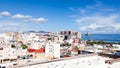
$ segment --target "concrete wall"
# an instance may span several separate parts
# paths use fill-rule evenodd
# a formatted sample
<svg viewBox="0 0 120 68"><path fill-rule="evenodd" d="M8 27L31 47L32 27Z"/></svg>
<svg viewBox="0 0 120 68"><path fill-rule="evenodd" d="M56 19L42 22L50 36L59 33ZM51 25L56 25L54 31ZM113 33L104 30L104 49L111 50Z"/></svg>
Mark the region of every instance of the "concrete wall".
<svg viewBox="0 0 120 68"><path fill-rule="evenodd" d="M104 59L106 58L102 58L97 56L94 56L90 57L84 57L72 59L60 61L48 63L41 64L32 66L27 67L29 66L25 67L22 68L28 68L30 67L31 68L120 68L120 61L119 63L115 63L111 65L107 64L105 64Z"/></svg>

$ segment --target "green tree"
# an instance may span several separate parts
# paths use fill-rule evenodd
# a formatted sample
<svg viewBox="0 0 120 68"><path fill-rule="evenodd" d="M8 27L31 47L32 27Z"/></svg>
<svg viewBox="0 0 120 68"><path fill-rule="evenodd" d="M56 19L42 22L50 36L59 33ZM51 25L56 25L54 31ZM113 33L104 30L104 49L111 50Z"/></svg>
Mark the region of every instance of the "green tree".
<svg viewBox="0 0 120 68"><path fill-rule="evenodd" d="M22 49L26 49L27 47L27 45L23 44L21 45Z"/></svg>
<svg viewBox="0 0 120 68"><path fill-rule="evenodd" d="M62 43L64 44L60 44L60 46L71 46L71 44L67 43Z"/></svg>

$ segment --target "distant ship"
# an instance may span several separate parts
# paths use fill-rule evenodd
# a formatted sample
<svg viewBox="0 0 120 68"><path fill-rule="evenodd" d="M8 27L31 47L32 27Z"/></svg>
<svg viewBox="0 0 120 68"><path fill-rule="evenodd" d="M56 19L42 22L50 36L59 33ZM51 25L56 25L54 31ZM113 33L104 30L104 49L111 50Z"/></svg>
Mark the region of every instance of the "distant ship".
<svg viewBox="0 0 120 68"><path fill-rule="evenodd" d="M84 35L89 36L91 34L88 32Z"/></svg>

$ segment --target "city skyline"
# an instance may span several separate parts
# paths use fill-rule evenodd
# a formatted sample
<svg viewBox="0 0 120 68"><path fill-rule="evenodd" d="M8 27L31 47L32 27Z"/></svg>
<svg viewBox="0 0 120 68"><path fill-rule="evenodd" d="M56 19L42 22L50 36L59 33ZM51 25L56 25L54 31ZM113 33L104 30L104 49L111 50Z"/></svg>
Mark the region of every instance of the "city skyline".
<svg viewBox="0 0 120 68"><path fill-rule="evenodd" d="M118 0L79 0L10 0L12 1L6 0L1 0L0 5L0 28L1 28L0 32L17 31L30 31L32 30L37 31L41 30L48 31L56 32L62 30L69 30L78 31L84 33L88 32L93 33L115 33L120 34L120 19L119 21L120 15L119 9L120 7L119 3L120 1Z"/></svg>

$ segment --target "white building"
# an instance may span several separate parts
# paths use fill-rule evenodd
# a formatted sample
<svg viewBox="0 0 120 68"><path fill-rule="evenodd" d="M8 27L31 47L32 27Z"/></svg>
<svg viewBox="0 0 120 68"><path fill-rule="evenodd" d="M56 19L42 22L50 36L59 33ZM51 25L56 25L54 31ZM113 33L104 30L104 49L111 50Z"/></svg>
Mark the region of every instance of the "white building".
<svg viewBox="0 0 120 68"><path fill-rule="evenodd" d="M55 43L50 41L46 44L45 51L45 56L48 57L52 56L56 58L59 58L60 56L60 44L59 43Z"/></svg>
<svg viewBox="0 0 120 68"><path fill-rule="evenodd" d="M117 48L120 49L120 45L118 44L113 44L112 46Z"/></svg>

